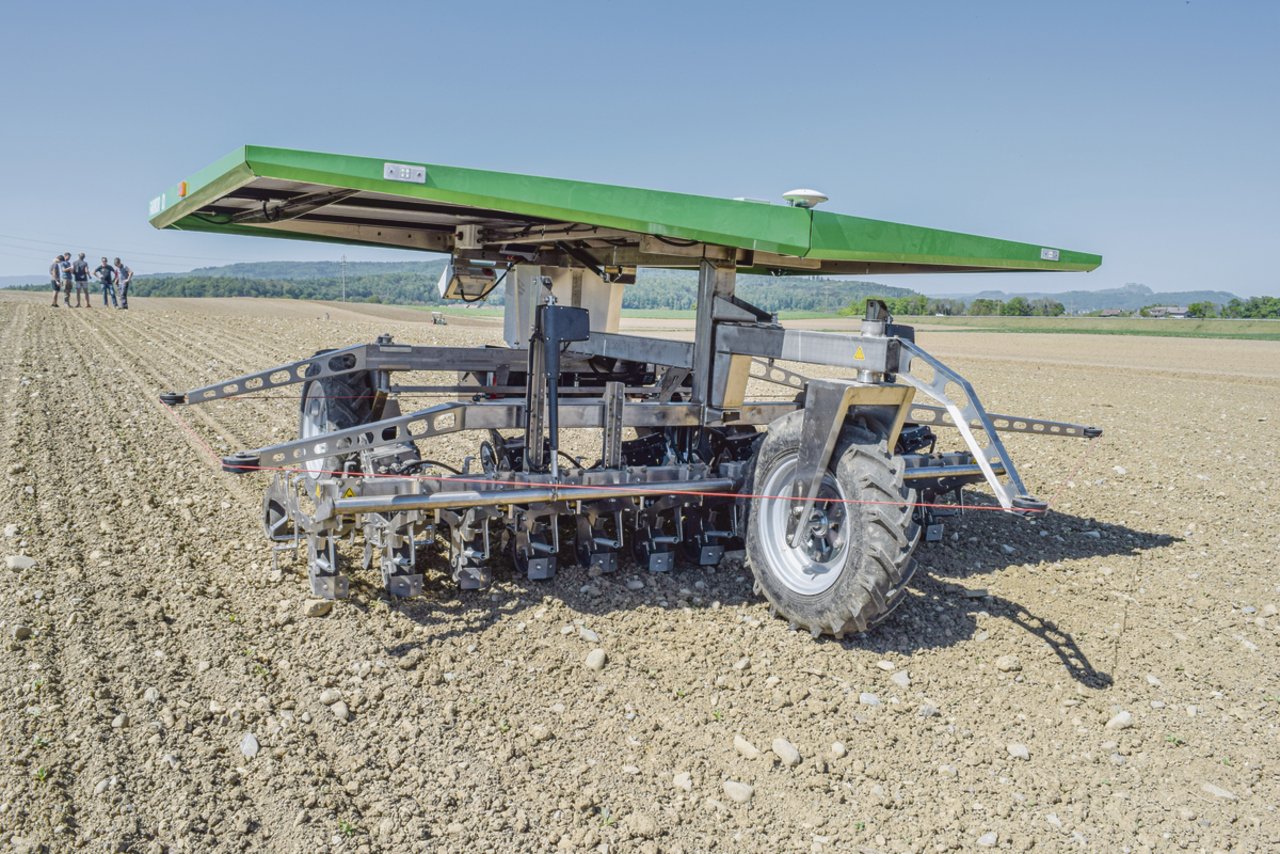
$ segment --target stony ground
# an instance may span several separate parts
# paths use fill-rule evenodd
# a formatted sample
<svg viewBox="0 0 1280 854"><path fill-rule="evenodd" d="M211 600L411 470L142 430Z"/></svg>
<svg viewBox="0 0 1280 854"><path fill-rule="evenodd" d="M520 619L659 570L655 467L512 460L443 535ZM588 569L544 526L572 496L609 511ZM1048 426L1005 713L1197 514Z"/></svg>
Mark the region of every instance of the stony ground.
<svg viewBox="0 0 1280 854"><path fill-rule="evenodd" d="M1280 485L1280 346L1252 342L928 332L920 340L968 374L992 409L1095 423L1108 431L1099 444L1031 437L1010 442L1032 489L1055 500L1055 513L1034 523L985 512L950 521L945 542L924 548L912 597L870 637L817 642L770 617L741 566L591 579L571 568L550 585L525 582L504 566L491 593L456 594L434 558L426 597L389 604L371 574L356 574L352 597L321 616L307 616L304 566L287 558L276 571L258 525L262 481L220 474L199 444L224 452L293 436L296 400L248 400L186 410L189 434L154 395L389 332L417 343L496 343L493 325L431 327L410 311L371 313L297 303L138 300L133 311L51 309L34 295L0 295L0 749L0 850L376 851L601 850L617 851L1262 850L1280 847L1280 587L1276 500ZM595 648L607 655L599 670L586 666Z"/></svg>

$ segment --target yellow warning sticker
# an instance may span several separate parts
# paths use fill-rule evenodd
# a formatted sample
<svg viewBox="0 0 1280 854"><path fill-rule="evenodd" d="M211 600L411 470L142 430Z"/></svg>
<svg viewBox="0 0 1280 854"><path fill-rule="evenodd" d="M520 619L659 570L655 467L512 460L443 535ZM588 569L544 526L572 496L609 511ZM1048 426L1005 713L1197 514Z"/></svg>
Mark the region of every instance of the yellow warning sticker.
<svg viewBox="0 0 1280 854"><path fill-rule="evenodd" d="M855 351L854 358L858 360L864 360L865 356L862 346L858 346Z"/></svg>
<svg viewBox="0 0 1280 854"><path fill-rule="evenodd" d="M354 489L349 486L343 494L343 498L351 498L355 496Z"/></svg>

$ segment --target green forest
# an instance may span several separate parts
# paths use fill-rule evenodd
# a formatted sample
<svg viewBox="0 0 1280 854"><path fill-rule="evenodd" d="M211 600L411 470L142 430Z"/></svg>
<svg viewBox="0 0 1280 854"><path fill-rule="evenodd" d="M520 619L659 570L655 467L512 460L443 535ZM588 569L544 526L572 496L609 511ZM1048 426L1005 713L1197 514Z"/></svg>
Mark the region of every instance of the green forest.
<svg viewBox="0 0 1280 854"><path fill-rule="evenodd" d="M343 265L332 262L271 262L239 264L175 274L155 274L136 278L131 292L139 296L203 297L264 297L336 301L345 297L347 301L394 304L449 304L439 297L436 286L444 261L389 263L360 262ZM896 297L915 295L910 289L886 286L871 282L840 280L818 277L775 277L760 275L739 275L737 282L737 296L769 312L804 311L835 312L868 295ZM640 270L637 283L624 288L623 307L630 309L693 309L696 301L697 275L692 270ZM502 305L504 288L496 288L487 301L491 305Z"/></svg>
<svg viewBox="0 0 1280 854"><path fill-rule="evenodd" d="M894 315L1054 317L1065 314L1100 313L1099 303L1116 306L1107 313L1148 315L1158 305L1186 305L1188 316L1260 319L1280 318L1280 298L1263 296L1245 299L1223 292L1156 293L1141 284L1097 292L1072 292L1060 295L1013 295L990 292L965 298L930 298L911 289L872 282L809 276L740 275L737 279L737 296L768 312L807 312L862 315L867 297L883 298ZM443 305L435 286L446 261L376 262L291 261L243 263L195 269L189 272L140 275L135 279L131 294L141 296L204 297L262 297L313 300L341 300L406 305ZM622 307L634 310L690 310L695 307L697 275L694 271L641 269L636 284L625 287ZM487 304L501 307L505 289L496 287ZM46 283L25 287L43 291Z"/></svg>

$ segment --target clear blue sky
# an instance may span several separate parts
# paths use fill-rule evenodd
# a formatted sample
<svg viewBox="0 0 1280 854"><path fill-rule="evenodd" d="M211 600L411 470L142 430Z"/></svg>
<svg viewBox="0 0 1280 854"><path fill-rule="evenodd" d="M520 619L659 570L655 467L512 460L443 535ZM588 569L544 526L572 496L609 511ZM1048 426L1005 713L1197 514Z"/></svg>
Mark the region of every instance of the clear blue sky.
<svg viewBox="0 0 1280 854"><path fill-rule="evenodd" d="M1152 2L507 3L6 3L0 71L0 275L41 272L61 249L119 253L144 272L243 260L405 257L405 253L151 230L146 203L155 193L243 143L252 143L533 173L714 195L775 199L798 184L826 191L829 210L1100 252L1104 266L1089 275L885 277L885 281L937 293L997 288L1063 290L1143 282L1159 290L1221 288L1243 294L1280 293L1280 2Z"/></svg>

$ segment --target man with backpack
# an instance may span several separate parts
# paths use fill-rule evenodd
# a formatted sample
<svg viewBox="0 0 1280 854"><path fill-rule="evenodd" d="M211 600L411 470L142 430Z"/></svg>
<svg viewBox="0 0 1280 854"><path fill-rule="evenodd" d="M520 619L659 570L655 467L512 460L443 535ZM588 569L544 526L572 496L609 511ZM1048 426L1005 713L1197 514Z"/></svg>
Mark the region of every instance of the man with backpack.
<svg viewBox="0 0 1280 854"><path fill-rule="evenodd" d="M72 264L72 272L76 290L78 307L80 303L80 298L83 293L86 308L91 306L91 302L89 286L89 270L84 251L80 252L77 259Z"/></svg>
<svg viewBox="0 0 1280 854"><path fill-rule="evenodd" d="M114 260L115 269L120 291L120 310L128 310L128 289L133 277L133 271L122 263L121 258L117 257Z"/></svg>
<svg viewBox="0 0 1280 854"><path fill-rule="evenodd" d="M112 306L119 308L114 284L116 277L116 268L108 263L108 259L104 256L99 267L93 271L103 289L103 306L107 307L109 294Z"/></svg>
<svg viewBox="0 0 1280 854"><path fill-rule="evenodd" d="M59 293L61 289L60 281L61 263L63 260L63 255L58 255L54 260L50 268L51 283L53 291L53 299L52 306L57 308Z"/></svg>

